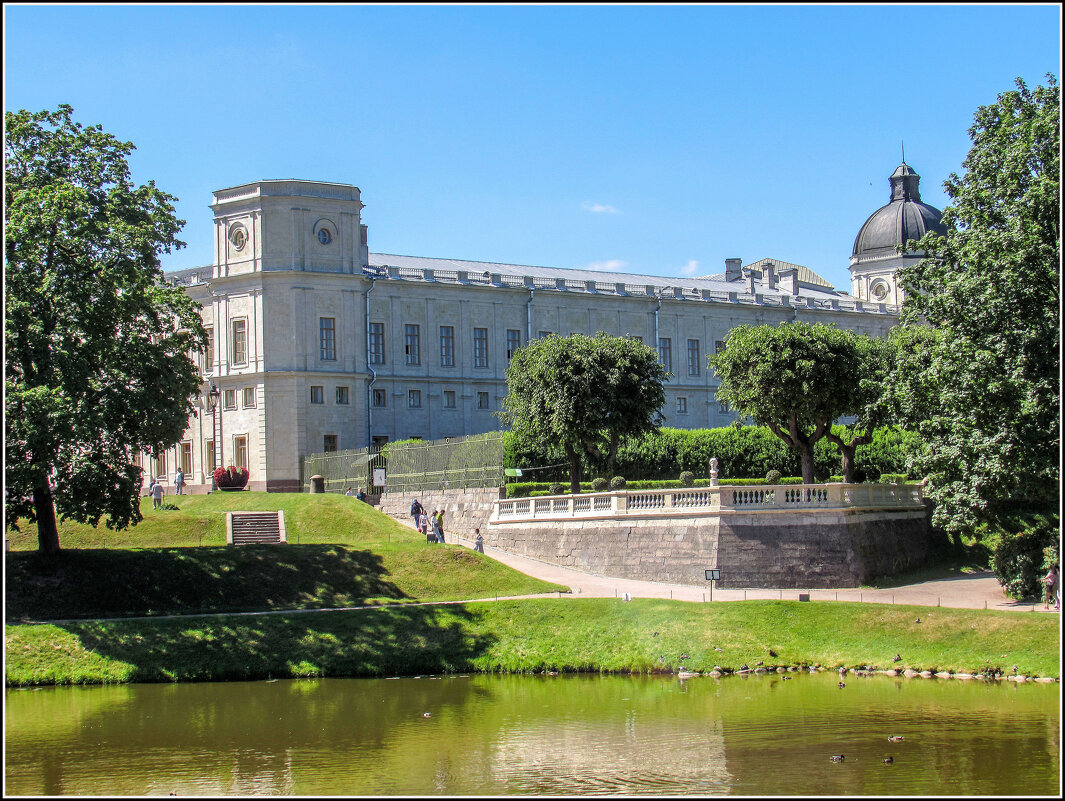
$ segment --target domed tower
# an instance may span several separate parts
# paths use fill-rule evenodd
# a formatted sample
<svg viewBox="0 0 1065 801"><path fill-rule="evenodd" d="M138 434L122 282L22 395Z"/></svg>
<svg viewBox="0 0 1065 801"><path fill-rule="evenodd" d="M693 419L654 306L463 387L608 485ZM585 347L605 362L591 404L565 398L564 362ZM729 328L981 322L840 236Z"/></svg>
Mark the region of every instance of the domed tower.
<svg viewBox="0 0 1065 801"><path fill-rule="evenodd" d="M922 258L922 254L913 252L897 253L896 246L911 240L920 239L928 230L946 235L939 210L920 201L919 184L920 176L904 161L890 177L891 193L890 203L875 211L862 226L855 239L849 268L852 275L852 295L863 300L901 305L905 293L896 281L896 274L899 269Z"/></svg>

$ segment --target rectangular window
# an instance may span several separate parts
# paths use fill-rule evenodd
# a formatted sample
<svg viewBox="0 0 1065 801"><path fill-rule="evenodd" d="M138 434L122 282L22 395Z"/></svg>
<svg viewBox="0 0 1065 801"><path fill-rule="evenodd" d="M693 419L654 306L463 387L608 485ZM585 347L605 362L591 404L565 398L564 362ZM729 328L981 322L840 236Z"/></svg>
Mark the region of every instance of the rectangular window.
<svg viewBox="0 0 1065 801"><path fill-rule="evenodd" d="M166 479L167 475L167 462L166 453L164 452L159 454L152 459L153 473L154 477Z"/></svg>
<svg viewBox="0 0 1065 801"><path fill-rule="evenodd" d="M336 360L336 341L335 318L330 318L322 317L320 320L320 360Z"/></svg>
<svg viewBox="0 0 1065 801"><path fill-rule="evenodd" d="M719 404L719 413L726 414L730 412L730 407L728 403L722 400Z"/></svg>
<svg viewBox="0 0 1065 801"><path fill-rule="evenodd" d="M658 346L659 352L659 359L668 374L672 372L671 345L671 338L660 338Z"/></svg>
<svg viewBox="0 0 1065 801"><path fill-rule="evenodd" d="M444 408L456 408L456 392L454 391L445 390L443 393L443 404Z"/></svg>
<svg viewBox="0 0 1065 801"><path fill-rule="evenodd" d="M190 479L192 471L192 442L181 442L179 448L179 462L182 472L186 475L186 480Z"/></svg>
<svg viewBox="0 0 1065 801"><path fill-rule="evenodd" d="M700 346L700 341L697 339L687 339L688 363L688 372L689 376L698 376L700 373L700 363L701 359Z"/></svg>
<svg viewBox="0 0 1065 801"><path fill-rule="evenodd" d="M371 322L369 325L369 335L368 339L369 359L370 364L385 364L385 341L384 324Z"/></svg>
<svg viewBox="0 0 1065 801"><path fill-rule="evenodd" d="M256 404L255 401L255 387L249 387L247 388L243 388L242 393L242 408L254 408Z"/></svg>
<svg viewBox="0 0 1065 801"><path fill-rule="evenodd" d="M334 434L326 434L323 438L323 452L336 452L338 449L338 436Z"/></svg>
<svg viewBox="0 0 1065 801"><path fill-rule="evenodd" d="M440 365L443 367L453 367L455 363L454 336L454 326L439 326L440 346Z"/></svg>
<svg viewBox="0 0 1065 801"><path fill-rule="evenodd" d="M223 393L223 409L237 409L236 398L236 389L226 389Z"/></svg>
<svg viewBox="0 0 1065 801"><path fill-rule="evenodd" d="M213 440L207 440L205 443L205 453L206 463L204 467L204 473L210 473L218 466L215 459L215 444Z"/></svg>
<svg viewBox="0 0 1065 801"><path fill-rule="evenodd" d="M521 330L509 329L507 331L507 357L508 361L513 358L514 354L521 346Z"/></svg>
<svg viewBox="0 0 1065 801"><path fill-rule="evenodd" d="M540 330L538 333L538 338L543 339L551 336L553 332L544 330Z"/></svg>
<svg viewBox="0 0 1065 801"><path fill-rule="evenodd" d="M372 389L372 406L380 408L385 407L387 402L387 394L386 390L378 388Z"/></svg>
<svg viewBox="0 0 1065 801"><path fill-rule="evenodd" d="M477 409L489 409L489 392L477 392Z"/></svg>
<svg viewBox="0 0 1065 801"><path fill-rule="evenodd" d="M677 397L677 414L687 414L687 402L686 397Z"/></svg>
<svg viewBox="0 0 1065 801"><path fill-rule="evenodd" d="M336 386L336 404L341 405L349 405L349 388L346 386Z"/></svg>
<svg viewBox="0 0 1065 801"><path fill-rule="evenodd" d="M415 324L405 324L405 360L407 365L416 365L420 364L420 326Z"/></svg>
<svg viewBox="0 0 1065 801"><path fill-rule="evenodd" d="M324 404L324 386L310 386L310 402L313 404Z"/></svg>
<svg viewBox="0 0 1065 801"><path fill-rule="evenodd" d="M208 373L213 372L214 356L214 327L206 327L206 343L203 360L203 372Z"/></svg>
<svg viewBox="0 0 1065 801"><path fill-rule="evenodd" d="M421 408L421 391L412 389L408 391L408 408Z"/></svg>
<svg viewBox="0 0 1065 801"><path fill-rule="evenodd" d="M231 345L232 349L231 355L233 364L247 364L247 323L246 319L238 319L232 321L232 341Z"/></svg>
<svg viewBox="0 0 1065 801"><path fill-rule="evenodd" d="M234 437L234 463L236 467L248 469L248 456L247 437L242 435Z"/></svg>
<svg viewBox="0 0 1065 801"><path fill-rule="evenodd" d="M474 367L483 368L488 368L488 328L473 328L474 355Z"/></svg>

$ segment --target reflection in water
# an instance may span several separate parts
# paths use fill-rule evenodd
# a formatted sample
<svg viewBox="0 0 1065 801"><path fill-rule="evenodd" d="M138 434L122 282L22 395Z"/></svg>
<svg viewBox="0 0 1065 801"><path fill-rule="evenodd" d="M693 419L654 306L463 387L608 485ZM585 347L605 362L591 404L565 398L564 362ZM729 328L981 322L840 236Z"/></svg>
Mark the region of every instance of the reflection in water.
<svg viewBox="0 0 1065 801"><path fill-rule="evenodd" d="M1060 768L1059 686L898 679L881 676L849 679L841 692L836 675L794 674L791 682L769 674L724 679L609 676L467 676L52 688L6 692L6 793L26 795L255 795L529 795L544 794L939 795L1057 794ZM832 763L828 756L845 753L844 763ZM905 741L889 744L887 736L900 734Z"/></svg>

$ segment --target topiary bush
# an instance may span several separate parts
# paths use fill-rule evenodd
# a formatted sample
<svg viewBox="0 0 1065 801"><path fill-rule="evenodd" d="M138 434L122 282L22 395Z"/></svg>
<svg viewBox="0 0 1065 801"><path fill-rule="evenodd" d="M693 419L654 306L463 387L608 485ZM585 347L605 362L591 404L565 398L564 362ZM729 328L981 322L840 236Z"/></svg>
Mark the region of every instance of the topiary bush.
<svg viewBox="0 0 1065 801"><path fill-rule="evenodd" d="M597 477L592 482L592 490L595 492L603 492L607 490L609 486L609 483L607 479L603 477Z"/></svg>
<svg viewBox="0 0 1065 801"><path fill-rule="evenodd" d="M775 485L779 484L782 476L780 472L776 470L771 470L766 474L765 481L766 485Z"/></svg>
<svg viewBox="0 0 1065 801"><path fill-rule="evenodd" d="M622 476L615 476L610 480L609 485L610 489L616 491L625 489L626 485L626 479Z"/></svg>
<svg viewBox="0 0 1065 801"><path fill-rule="evenodd" d="M565 490L564 486L560 483L556 482L550 485L549 490L549 495L559 495L564 494Z"/></svg>
<svg viewBox="0 0 1065 801"><path fill-rule="evenodd" d="M694 473L686 470L680 473L679 479L680 483L683 487L694 487L695 479Z"/></svg>
<svg viewBox="0 0 1065 801"><path fill-rule="evenodd" d="M1060 544L1058 530L1047 522L1039 522L1011 536L1003 536L994 551L993 562L994 572L1007 594L1015 599L1043 598L1044 586L1041 581L1045 574L1044 565L1047 550Z"/></svg>

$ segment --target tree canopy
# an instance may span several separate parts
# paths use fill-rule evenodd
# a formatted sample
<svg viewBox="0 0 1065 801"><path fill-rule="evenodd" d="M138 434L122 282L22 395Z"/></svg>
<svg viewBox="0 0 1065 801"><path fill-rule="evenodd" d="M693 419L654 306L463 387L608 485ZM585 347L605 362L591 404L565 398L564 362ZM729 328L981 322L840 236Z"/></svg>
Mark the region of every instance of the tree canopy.
<svg viewBox="0 0 1065 801"><path fill-rule="evenodd" d="M95 526L105 514L107 526L120 529L139 521L140 468L131 461L138 451L155 451L175 443L185 428L201 380L189 353L205 346L205 334L196 305L181 289L164 281L158 255L184 245L175 237L184 223L175 216L173 198L150 183L134 187L126 158L134 148L96 126L86 127L72 121L72 107L62 104L55 112L6 112L5 167L5 365L6 523L15 526L20 518L37 523L40 549L50 554L59 550L56 516Z"/></svg>
<svg viewBox="0 0 1065 801"><path fill-rule="evenodd" d="M953 202L942 211L947 237L930 233L907 247L926 253L926 259L899 272L906 295L901 316L903 327L930 326L934 333L926 338L919 356L901 360L895 379L895 392L911 426L918 429L928 446L916 457L915 468L930 478L929 495L936 501L935 522L950 531L972 530L974 523L994 521L1017 503L1056 504L1060 480L1060 91L1054 76L1032 91L1018 78L1015 91L1002 92L994 104L979 107L969 132L973 145L963 164L965 175L952 174L943 186Z"/></svg>
<svg viewBox="0 0 1065 801"><path fill-rule="evenodd" d="M777 436L799 453L804 484L815 482L813 448L816 442L830 433L832 423L840 417L862 414L862 428L872 428L880 419L871 411L872 399L878 392L868 356L878 348L873 342L864 342L854 333L828 325L794 321L771 326L740 325L730 330L721 352L708 356L709 363L721 382L716 398L727 403L740 415L765 425ZM853 449L860 441L837 438L836 446L849 445L851 458L844 463L853 465ZM872 391L861 383L863 379L874 382Z"/></svg>
<svg viewBox="0 0 1065 801"><path fill-rule="evenodd" d="M567 337L555 335L533 341L516 351L506 372L508 392L500 416L518 434L546 448L553 444L563 447L570 469L571 491L579 492L582 452L606 461L607 472L612 472L614 456L621 438L655 430L661 422L660 410L665 400L663 385L667 375L654 349L631 338L610 336L601 332L594 337L577 334Z"/></svg>

